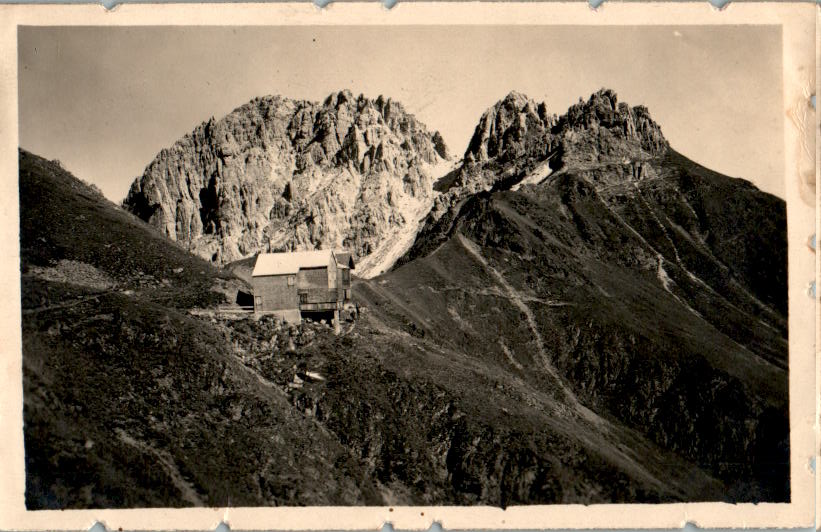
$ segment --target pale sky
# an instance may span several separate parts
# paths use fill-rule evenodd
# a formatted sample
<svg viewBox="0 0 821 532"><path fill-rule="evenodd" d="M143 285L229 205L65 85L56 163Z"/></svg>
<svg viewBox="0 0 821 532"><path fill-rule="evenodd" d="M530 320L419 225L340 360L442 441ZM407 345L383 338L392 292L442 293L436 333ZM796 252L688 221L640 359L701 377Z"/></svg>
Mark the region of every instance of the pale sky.
<svg viewBox="0 0 821 532"><path fill-rule="evenodd" d="M675 150L718 172L750 180L762 189L784 198L781 56L781 28L756 26L684 27L477 27L445 26L437 27L129 27L19 28L20 146L44 157L58 160L75 175L100 187L108 198L118 203L155 155L210 116L221 117L256 96L276 94L297 99L320 100L343 87L375 99L380 93L398 100L432 130L440 130L452 153L461 157L481 113L513 89L546 103L550 112L562 114L569 105L604 86L615 90L623 102L646 105Z"/></svg>

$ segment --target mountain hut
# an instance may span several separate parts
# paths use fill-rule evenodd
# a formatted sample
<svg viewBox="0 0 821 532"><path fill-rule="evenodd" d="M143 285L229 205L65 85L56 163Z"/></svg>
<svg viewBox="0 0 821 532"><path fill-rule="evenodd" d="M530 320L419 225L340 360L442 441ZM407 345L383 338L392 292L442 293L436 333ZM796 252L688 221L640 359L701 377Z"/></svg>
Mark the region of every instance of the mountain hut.
<svg viewBox="0 0 821 532"><path fill-rule="evenodd" d="M306 251L273 253L263 253L257 257L252 274L252 282L254 293L254 311L258 314L271 314L276 315L291 323L298 322L304 317L335 319L339 321L339 311L351 297L351 272L355 267L351 252L327 250Z"/></svg>

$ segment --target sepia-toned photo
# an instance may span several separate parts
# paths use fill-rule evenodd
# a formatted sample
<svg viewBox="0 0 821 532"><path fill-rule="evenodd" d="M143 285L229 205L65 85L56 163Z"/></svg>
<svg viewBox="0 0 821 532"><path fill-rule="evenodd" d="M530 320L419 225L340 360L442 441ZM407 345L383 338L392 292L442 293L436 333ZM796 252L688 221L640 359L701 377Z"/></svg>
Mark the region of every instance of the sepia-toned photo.
<svg viewBox="0 0 821 532"><path fill-rule="evenodd" d="M800 398L790 393L799 366L812 390L813 348L793 349L793 301L796 281L788 272L793 224L789 158L784 27L777 24L575 25L503 24L321 24L149 25L22 24L16 27L17 190L19 265L21 424L25 511L274 507L485 507L498 509L627 504L653 508L685 503L790 505L801 497L794 445L808 450L789 409Z"/></svg>

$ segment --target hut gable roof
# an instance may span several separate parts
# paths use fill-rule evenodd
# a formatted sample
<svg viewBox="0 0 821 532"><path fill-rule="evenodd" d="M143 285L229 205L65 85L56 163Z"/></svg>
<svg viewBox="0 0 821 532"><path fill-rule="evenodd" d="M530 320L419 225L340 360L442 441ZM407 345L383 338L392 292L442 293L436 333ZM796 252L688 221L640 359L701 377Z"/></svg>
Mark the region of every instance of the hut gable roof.
<svg viewBox="0 0 821 532"><path fill-rule="evenodd" d="M355 269L355 266L352 254L351 252L337 251L333 253L338 265L341 267L352 269Z"/></svg>
<svg viewBox="0 0 821 532"><path fill-rule="evenodd" d="M281 252L282 253L263 253L258 255L252 275L254 277L261 276L295 274L302 268L312 268L328 266L332 260L333 250L315 250L313 251Z"/></svg>

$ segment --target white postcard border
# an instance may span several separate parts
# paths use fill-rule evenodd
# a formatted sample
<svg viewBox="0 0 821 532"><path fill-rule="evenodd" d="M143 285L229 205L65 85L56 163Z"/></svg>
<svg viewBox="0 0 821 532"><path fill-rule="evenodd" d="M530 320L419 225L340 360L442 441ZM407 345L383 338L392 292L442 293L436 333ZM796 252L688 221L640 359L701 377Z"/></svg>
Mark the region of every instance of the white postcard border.
<svg viewBox="0 0 821 532"><path fill-rule="evenodd" d="M816 455L816 420L815 301L807 296L807 283L815 277L816 259L804 243L816 225L814 189L815 177L815 113L808 100L815 87L815 6L810 3L732 3L720 12L704 1L696 3L606 3L594 11L585 3L400 3L390 10L377 3L340 3L321 8L305 3L259 4L196 4L120 5L110 12L97 5L4 5L0 7L0 166L0 226L5 229L0 233L0 274L5 281L0 301L0 345L2 350L0 400L0 464L0 530L86 529L99 520L110 530L188 529L212 530L223 520L234 530L336 529L377 530L387 521L397 529L427 529L435 520L445 529L642 528L679 528L689 521L701 527L812 527L815 514L815 474L809 463ZM467 24L486 25L701 25L756 24L778 25L782 27L785 165L788 222L791 463L792 503L738 504L711 503L518 506L505 509L485 507L357 507L170 509L25 511L24 498L20 292L17 175L17 25L413 25L418 24L453 25Z"/></svg>

